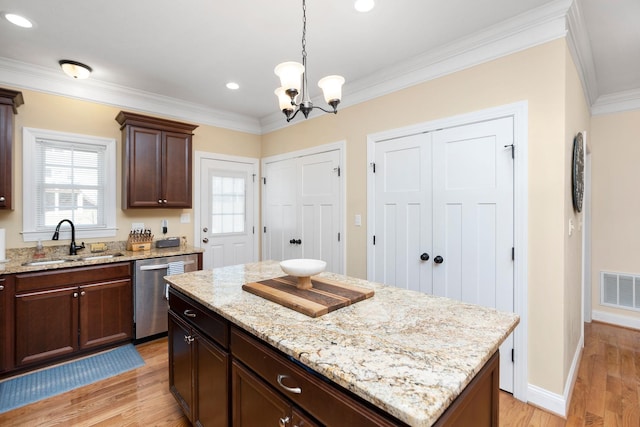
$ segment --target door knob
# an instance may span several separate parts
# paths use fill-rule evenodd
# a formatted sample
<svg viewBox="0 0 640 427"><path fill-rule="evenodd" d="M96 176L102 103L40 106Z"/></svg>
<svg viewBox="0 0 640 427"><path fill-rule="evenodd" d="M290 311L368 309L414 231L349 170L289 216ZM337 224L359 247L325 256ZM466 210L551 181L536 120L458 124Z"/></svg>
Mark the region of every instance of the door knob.
<svg viewBox="0 0 640 427"><path fill-rule="evenodd" d="M208 244L209 239L208 241L208 237L207 239L206 237L202 239L202 242L206 244L207 242Z"/></svg>
<svg viewBox="0 0 640 427"><path fill-rule="evenodd" d="M423 261L428 261L429 259L429 254L427 253L423 253L420 255L420 259Z"/></svg>
<svg viewBox="0 0 640 427"><path fill-rule="evenodd" d="M438 255L434 258L434 262L437 264L441 264L444 260L443 261L443 257Z"/></svg>
<svg viewBox="0 0 640 427"><path fill-rule="evenodd" d="M204 227L202 231L206 233L208 232L208 228L206 227Z"/></svg>
<svg viewBox="0 0 640 427"><path fill-rule="evenodd" d="M296 239L294 243L299 245L300 244L302 243L301 240L302 239Z"/></svg>
<svg viewBox="0 0 640 427"><path fill-rule="evenodd" d="M292 239L288 242L291 244L295 244L296 243L295 239Z"/></svg>

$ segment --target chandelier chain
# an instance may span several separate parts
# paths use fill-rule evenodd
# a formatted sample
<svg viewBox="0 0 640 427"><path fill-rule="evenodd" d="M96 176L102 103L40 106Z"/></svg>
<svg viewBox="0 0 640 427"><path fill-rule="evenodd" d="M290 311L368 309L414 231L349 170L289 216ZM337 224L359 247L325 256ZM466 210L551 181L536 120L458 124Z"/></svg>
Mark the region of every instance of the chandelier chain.
<svg viewBox="0 0 640 427"><path fill-rule="evenodd" d="M307 63L306 40L306 25L307 21L306 14L306 1L304 0L302 1L303 17L303 22L302 45L302 63L305 70L303 74L303 80L302 92L301 96L302 102L309 100L309 95L307 89L308 80L307 79Z"/></svg>

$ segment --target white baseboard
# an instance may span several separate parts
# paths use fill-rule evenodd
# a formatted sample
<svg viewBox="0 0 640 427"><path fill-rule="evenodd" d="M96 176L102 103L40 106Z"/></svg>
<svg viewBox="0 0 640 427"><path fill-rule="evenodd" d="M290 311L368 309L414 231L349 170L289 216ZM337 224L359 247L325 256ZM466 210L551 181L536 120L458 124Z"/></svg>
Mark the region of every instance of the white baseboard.
<svg viewBox="0 0 640 427"><path fill-rule="evenodd" d="M592 313L592 320L611 324L623 327L629 328L636 329L640 330L640 319L636 318L612 313L593 310Z"/></svg>
<svg viewBox="0 0 640 427"><path fill-rule="evenodd" d="M564 388L564 395L560 395L555 393L550 392L540 387L530 384L528 385L527 402L565 418L566 417L574 386L577 379L578 370L584 344L584 336L582 336L579 341L575 352L570 370Z"/></svg>

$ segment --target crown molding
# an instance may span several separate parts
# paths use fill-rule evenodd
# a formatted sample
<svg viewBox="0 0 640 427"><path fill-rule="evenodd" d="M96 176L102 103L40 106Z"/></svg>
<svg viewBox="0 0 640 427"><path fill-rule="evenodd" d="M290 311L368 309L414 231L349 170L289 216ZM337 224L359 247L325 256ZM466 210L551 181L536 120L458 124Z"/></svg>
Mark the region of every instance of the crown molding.
<svg viewBox="0 0 640 427"><path fill-rule="evenodd" d="M340 104L341 108L352 106L412 86L450 74L566 36L566 15L573 0L556 0L460 40L375 73L345 85L343 92L344 101ZM287 123L280 110L260 119L263 134L294 125L294 122ZM325 102L320 98L314 98L311 102Z"/></svg>
<svg viewBox="0 0 640 427"><path fill-rule="evenodd" d="M592 115L599 115L619 113L636 110L640 110L640 88L632 90L614 93L600 96L592 106L591 111Z"/></svg>
<svg viewBox="0 0 640 427"><path fill-rule="evenodd" d="M580 1L576 0L572 4L567 13L567 26L568 30L567 37L567 44L577 68L588 104L592 106L598 98L598 91L595 67L588 33L580 5Z"/></svg>
<svg viewBox="0 0 640 427"><path fill-rule="evenodd" d="M59 72L45 67L36 66L5 58L0 58L0 83L10 86L99 103L144 113L160 115L181 120L255 134L261 134L260 124L258 120L244 116L210 108L205 106L122 86L90 79L80 81L71 79Z"/></svg>

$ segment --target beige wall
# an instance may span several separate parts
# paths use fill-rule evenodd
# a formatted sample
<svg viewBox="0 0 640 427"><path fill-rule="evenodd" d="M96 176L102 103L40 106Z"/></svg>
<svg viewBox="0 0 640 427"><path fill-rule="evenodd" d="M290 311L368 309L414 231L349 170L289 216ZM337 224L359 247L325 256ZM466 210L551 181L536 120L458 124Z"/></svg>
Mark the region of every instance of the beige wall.
<svg viewBox="0 0 640 427"><path fill-rule="evenodd" d="M529 382L550 391L562 394L565 380L564 357L564 243L565 223L564 216L566 191L564 187L566 169L565 92L566 42L559 40L363 103L340 111L337 116L325 115L263 136L262 155L268 156L345 139L347 148L346 176L347 180L347 274L366 278L366 183L367 169L366 142L368 134L520 101L528 100L529 122L529 231L529 255L528 286L529 310ZM354 214L362 214L363 227L353 226Z"/></svg>
<svg viewBox="0 0 640 427"><path fill-rule="evenodd" d="M582 334L582 255L583 221L582 214L574 211L572 197L572 173L573 141L576 134L581 131L586 131L589 135L590 117L590 111L584 95L579 76L568 49L566 55L566 118L565 136L564 141L565 167L563 187L565 192L564 199L564 216L565 224L564 241L565 251L563 308L564 314L564 378L568 377ZM569 236L569 223L570 219L575 227Z"/></svg>
<svg viewBox="0 0 640 427"><path fill-rule="evenodd" d="M637 323L640 319L640 313L634 311L611 308L600 305L600 271L607 271L640 274L640 182L640 110L624 113L596 116L592 120L589 142L591 148L592 172L592 306L594 310L628 318Z"/></svg>
<svg viewBox="0 0 640 427"><path fill-rule="evenodd" d="M132 222L144 222L146 227L151 229L157 238L162 236L160 229L160 219L167 219L169 223L169 232L166 236L187 236L188 242L193 243L193 213L191 209L133 209L121 210L122 145L120 129L115 117L121 109L105 105L15 88L23 92L24 104L18 108L18 113L15 117L14 148L14 211L0 211L0 227L5 228L7 248L36 247L34 242L23 242L21 233L22 227L22 172L22 127L29 127L117 139L117 199L116 218L118 230L116 238L100 239L83 239L87 242L111 240L126 240ZM194 150L260 158L260 136L200 125L194 132ZM181 225L179 216L183 213L191 213L191 223ZM43 241L44 246L59 245L61 242Z"/></svg>

